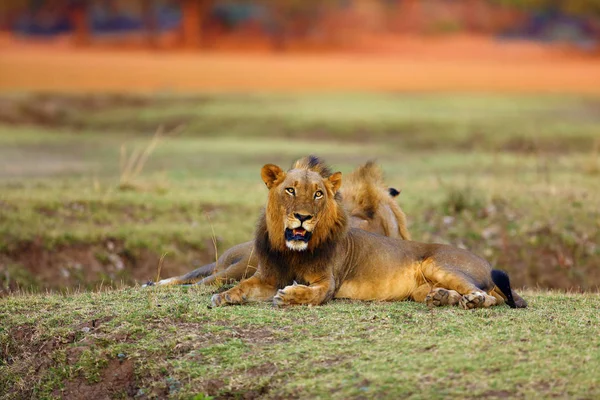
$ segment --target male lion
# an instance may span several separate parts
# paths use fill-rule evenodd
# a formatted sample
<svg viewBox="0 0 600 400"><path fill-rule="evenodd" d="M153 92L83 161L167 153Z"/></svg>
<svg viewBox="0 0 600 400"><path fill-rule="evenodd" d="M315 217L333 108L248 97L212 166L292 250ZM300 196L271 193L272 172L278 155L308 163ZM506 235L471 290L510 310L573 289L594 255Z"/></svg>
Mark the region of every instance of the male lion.
<svg viewBox="0 0 600 400"><path fill-rule="evenodd" d="M406 227L406 219L405 214L394 199L400 193L395 189L385 186L380 168L375 163L371 161L353 171L345 183L342 196L342 204L350 216L350 226L391 237L399 237L406 240L410 239L410 235ZM259 259L254 251L254 241L249 241L235 246L229 249L215 262L201 267L181 276L160 280L156 285L171 285L197 283L204 284L222 283L242 280L254 274ZM308 156L298 160L292 165L292 169L303 169L321 173L324 165L315 156Z"/></svg>
<svg viewBox="0 0 600 400"><path fill-rule="evenodd" d="M272 299L274 305L321 304L335 297L365 300L412 300L425 303L429 306L459 305L465 309L485 307L506 303L511 307L526 307L525 301L511 290L508 277L504 272L492 270L488 262L465 250L442 244L427 244L391 238L348 227L348 216L342 205L339 191L342 181L340 172L333 173L321 161L319 169L298 166L286 172L276 165L268 164L262 168L261 175L269 190L266 208L258 223L254 246L258 262L258 268L255 274L228 291L212 296L211 304L217 306Z"/></svg>

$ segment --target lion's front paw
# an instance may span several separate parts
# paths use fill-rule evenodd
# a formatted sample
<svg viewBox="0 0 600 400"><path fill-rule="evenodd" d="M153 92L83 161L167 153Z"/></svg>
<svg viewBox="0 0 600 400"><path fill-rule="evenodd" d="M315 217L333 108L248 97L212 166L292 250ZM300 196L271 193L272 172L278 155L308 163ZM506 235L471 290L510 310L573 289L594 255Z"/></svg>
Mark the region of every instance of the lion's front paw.
<svg viewBox="0 0 600 400"><path fill-rule="evenodd" d="M429 308L451 305L456 305L460 300L462 296L457 292L453 290L448 290L444 288L436 288L431 291L425 298L425 302Z"/></svg>
<svg viewBox="0 0 600 400"><path fill-rule="evenodd" d="M286 294L286 288L277 291L277 293L273 298L273 305L276 306L283 306L287 305L292 304L290 301L290 296Z"/></svg>
<svg viewBox="0 0 600 400"><path fill-rule="evenodd" d="M471 309L484 307L485 303L486 297L483 293L478 292L474 292L466 295L462 296L459 302L460 307L464 309Z"/></svg>
<svg viewBox="0 0 600 400"><path fill-rule="evenodd" d="M309 297L310 291L308 290L308 286L295 283L291 285L277 291L277 294L273 298L273 304L276 306L283 306L295 304L303 304L309 302Z"/></svg>
<svg viewBox="0 0 600 400"><path fill-rule="evenodd" d="M225 293L216 294L212 296L211 301L211 305L214 307L218 307L228 305L239 304L243 303L244 299L234 293L224 292Z"/></svg>
<svg viewBox="0 0 600 400"><path fill-rule="evenodd" d="M214 307L218 307L226 304L224 298L221 294L216 294L212 296L211 301L211 306Z"/></svg>

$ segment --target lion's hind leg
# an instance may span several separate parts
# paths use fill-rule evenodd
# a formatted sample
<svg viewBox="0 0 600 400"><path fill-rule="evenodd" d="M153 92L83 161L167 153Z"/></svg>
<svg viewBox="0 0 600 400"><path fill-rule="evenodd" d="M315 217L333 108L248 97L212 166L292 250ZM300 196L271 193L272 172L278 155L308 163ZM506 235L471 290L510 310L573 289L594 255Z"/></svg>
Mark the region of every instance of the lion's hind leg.
<svg viewBox="0 0 600 400"><path fill-rule="evenodd" d="M252 301L260 301L272 299L277 290L271 279L267 280L263 279L260 275L255 275L241 282L236 286L222 293L218 293L212 296L211 301L211 305L214 307L229 305L240 304Z"/></svg>
<svg viewBox="0 0 600 400"><path fill-rule="evenodd" d="M497 298L482 291L476 291L462 296L459 302L459 306L464 309L482 308L486 308L494 306L499 303Z"/></svg>
<svg viewBox="0 0 600 400"><path fill-rule="evenodd" d="M462 296L456 291L438 287L434 288L428 283L424 283L416 288L411 294L410 299L416 302L425 303L429 308L445 306L452 306L458 304Z"/></svg>
<svg viewBox="0 0 600 400"><path fill-rule="evenodd" d="M423 277L435 287L439 289L432 290L427 296L430 298L425 302L429 305L437 306L437 304L443 305L458 304L462 309L485 308L499 304L498 300L493 296L488 294L478 286L484 282L476 284L471 276L472 272L478 275L485 275L489 274L485 265L477 265L480 260L471 255L461 252L457 254L441 254L438 261L435 256L426 260L422 263L422 271ZM445 258L461 264L466 265L471 274L467 273L463 270L458 269L452 264L445 262ZM484 283L482 287L488 286L493 287L490 276Z"/></svg>
<svg viewBox="0 0 600 400"><path fill-rule="evenodd" d="M414 301L424 303L430 308L446 306L459 306L464 309L483 308L503 303L501 299L497 299L494 294L490 295L480 291L476 291L463 295L454 290L439 287L431 289L431 285L425 284L418 288L411 297Z"/></svg>
<svg viewBox="0 0 600 400"><path fill-rule="evenodd" d="M458 304L463 297L457 292L453 290L449 290L444 288L435 288L428 293L424 301L429 308L445 306L453 306Z"/></svg>

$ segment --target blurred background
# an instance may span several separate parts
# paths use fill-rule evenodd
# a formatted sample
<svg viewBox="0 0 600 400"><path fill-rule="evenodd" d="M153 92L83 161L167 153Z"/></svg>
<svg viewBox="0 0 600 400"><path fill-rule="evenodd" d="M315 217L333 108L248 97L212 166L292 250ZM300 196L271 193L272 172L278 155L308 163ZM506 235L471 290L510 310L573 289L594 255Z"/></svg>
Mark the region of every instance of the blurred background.
<svg viewBox="0 0 600 400"><path fill-rule="evenodd" d="M110 43L117 46L134 44L165 48L172 47L254 49L278 51L297 49L327 50L338 49L393 49L393 38L404 35L438 35L459 33L497 36L501 38L519 38L550 42L568 43L579 48L591 51L595 50L600 33L599 17L600 5L594 0L370 0L282 1L183 0L179 1L151 0L95 0L90 1L68 0L6 0L1 7L0 27L7 35L22 38L50 39L68 36L73 45L90 46Z"/></svg>
<svg viewBox="0 0 600 400"><path fill-rule="evenodd" d="M470 249L511 273L514 286L597 292L600 280L600 3L596 0L426 0L220 1L216 0L144 1L5 0L0 6L0 294L29 290L112 287L180 274L212 261L228 247L250 239L266 193L258 173L265 162L289 166L297 157L317 153L346 174L366 160L376 159L386 174L386 182L402 191L399 201L406 212L414 240L449 243Z"/></svg>

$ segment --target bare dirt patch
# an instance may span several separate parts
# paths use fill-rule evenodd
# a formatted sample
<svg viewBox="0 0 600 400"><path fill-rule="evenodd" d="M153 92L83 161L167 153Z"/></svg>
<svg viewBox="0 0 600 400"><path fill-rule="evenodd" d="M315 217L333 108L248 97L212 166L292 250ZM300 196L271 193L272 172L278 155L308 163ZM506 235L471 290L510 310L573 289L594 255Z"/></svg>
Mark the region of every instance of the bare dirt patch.
<svg viewBox="0 0 600 400"><path fill-rule="evenodd" d="M16 290L22 287L30 289L56 289L103 286L108 287L115 284L125 284L142 283L156 278L158 265L161 255L146 249L132 251L117 241L110 240L103 243L61 245L54 248L48 248L41 243L33 241L21 242L0 254L0 271L5 270L5 275L10 273L9 265L18 267L20 276L27 275L26 281L7 278L8 287L3 287L0 292ZM161 270L161 277L180 275L194 268L180 260L164 258ZM192 258L201 263L208 263L214 260L214 256L209 250L183 249L188 254L185 258Z"/></svg>
<svg viewBox="0 0 600 400"><path fill-rule="evenodd" d="M600 273L597 268L598 260L597 233L573 227L558 227L551 224L531 224L528 229L522 229L518 233L512 230L510 225L524 216L524 211L512 207L506 202L500 200L494 201L492 205L478 204L471 194L465 197L452 197L444 207L449 215L443 216L439 209L430 209L424 215L423 221L434 228L433 232L427 233L424 241L441 242L450 238L452 244L465 247L477 254L487 257L494 267L504 270L510 274L512 286L516 288L527 287L532 288L539 287L569 291L600 291ZM465 235L457 232L479 232L475 235ZM463 221L475 221L462 225Z"/></svg>
<svg viewBox="0 0 600 400"><path fill-rule="evenodd" d="M232 399L252 400L262 398L267 395L273 388L263 379L272 375L278 370L272 363L266 363L249 370L241 377L239 376L235 379L244 383L235 385L229 389L223 389L227 386L225 380L219 379L209 379L202 383L198 390L200 392L221 400ZM287 396L286 398L295 398Z"/></svg>
<svg viewBox="0 0 600 400"><path fill-rule="evenodd" d="M65 350L65 361L67 365L74 366L79 362L83 353L88 350L95 339L90 340L89 333L95 332L95 337L102 334L102 325L111 320L113 316L105 316L87 320L80 323L73 324L65 335L60 336L44 337L43 329L30 325L15 326L10 330L7 345L1 349L2 363L10 365L14 372L21 372L27 377L25 381L35 377L31 376L32 367L36 376L43 376L49 368L54 367L61 358L56 355ZM98 382L90 382L81 375L65 383L64 389L55 391L53 395L68 399L107 399L122 396L133 397L137 391L135 381L133 361L127 358L110 360L102 370ZM17 398L27 398L32 395L30 385L24 385L9 393ZM110 340L122 341L122 338L110 334Z"/></svg>
<svg viewBox="0 0 600 400"><path fill-rule="evenodd" d="M219 399L231 399L252 400L261 398L265 396L271 389L269 385L264 385L259 387L253 388L241 388L238 390L228 391L218 395L214 398Z"/></svg>
<svg viewBox="0 0 600 400"><path fill-rule="evenodd" d="M90 384L83 378L79 378L75 380L67 382L64 389L60 394L64 399L81 400L97 399L106 400L121 396L133 397L137 391L134 373L134 365L132 361L128 359L121 361L117 359L110 360L108 365L102 372L99 382Z"/></svg>
<svg viewBox="0 0 600 400"><path fill-rule="evenodd" d="M76 96L40 94L23 98L0 98L0 121L9 124L26 123L49 126L61 125L71 115L87 111L105 111L110 109L127 107L134 108L146 106L150 101L141 96L106 95L102 96Z"/></svg>
<svg viewBox="0 0 600 400"><path fill-rule="evenodd" d="M181 97L168 97L147 96L139 94L81 94L77 95L60 93L38 93L25 96L0 97L0 123L11 125L34 125L46 127L67 127L75 129L83 129L85 125L80 117L84 115L100 115L104 112L115 110L125 110L130 113L136 110L151 106L170 105L192 102L197 106L209 101L206 97L197 96ZM141 121L133 120L127 123L127 128L139 132L147 132L157 127L152 124ZM176 118L166 119L163 125L167 131L186 121L189 117L181 116ZM97 125L104 126L100 120ZM121 124L118 128L123 129Z"/></svg>
<svg viewBox="0 0 600 400"><path fill-rule="evenodd" d="M252 345L260 345L278 342L281 342L282 340L275 337L274 333L271 329L267 328L259 328L253 327L245 328L239 327L234 329L234 335L240 338L244 343Z"/></svg>
<svg viewBox="0 0 600 400"><path fill-rule="evenodd" d="M515 397L515 393L509 391L503 390L491 390L482 394L481 396L487 398L513 398Z"/></svg>

